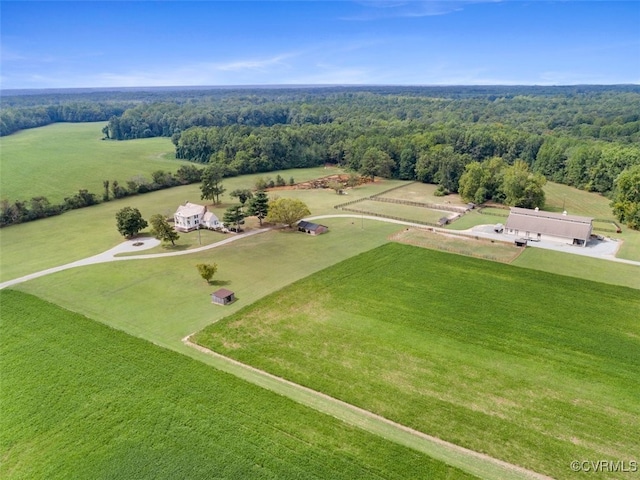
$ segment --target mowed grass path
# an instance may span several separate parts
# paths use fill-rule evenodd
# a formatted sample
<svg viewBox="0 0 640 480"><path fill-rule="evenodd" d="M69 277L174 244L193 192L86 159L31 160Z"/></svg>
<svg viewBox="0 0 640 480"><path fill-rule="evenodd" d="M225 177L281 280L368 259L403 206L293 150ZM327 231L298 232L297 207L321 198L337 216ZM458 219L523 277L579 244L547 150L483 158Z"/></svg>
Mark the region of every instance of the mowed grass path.
<svg viewBox="0 0 640 480"><path fill-rule="evenodd" d="M7 290L0 293L3 308L0 365L2 372L0 431L1 477L6 479L131 478L175 479L180 478L279 479L430 478L463 479L472 477L414 451L365 432L186 357L117 331L29 295Z"/></svg>
<svg viewBox="0 0 640 480"><path fill-rule="evenodd" d="M398 244L388 244L341 263L294 284L205 329L193 338L201 345L443 439L557 478L574 478L568 464L575 459L633 460L640 442L640 326L637 313L640 309L640 291L591 282Z"/></svg>
<svg viewBox="0 0 640 480"><path fill-rule="evenodd" d="M152 172L158 170L175 172L181 165L189 162L175 160L175 148L169 138L157 138L123 141L103 141L101 131L106 122L70 124L62 123L22 131L0 139L1 158L0 163L0 197L9 201L28 200L36 196L45 196L53 203L60 203L64 198L77 193L79 189L86 189L102 198L104 180L118 180L121 185L126 186L126 181L139 174L149 179Z"/></svg>

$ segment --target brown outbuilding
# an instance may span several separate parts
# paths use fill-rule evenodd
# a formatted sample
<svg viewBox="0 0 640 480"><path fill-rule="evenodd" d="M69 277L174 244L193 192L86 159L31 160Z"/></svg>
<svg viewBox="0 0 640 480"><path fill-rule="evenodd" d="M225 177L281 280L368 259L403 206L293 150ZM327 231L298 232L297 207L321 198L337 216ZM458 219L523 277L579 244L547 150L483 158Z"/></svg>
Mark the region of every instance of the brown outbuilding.
<svg viewBox="0 0 640 480"><path fill-rule="evenodd" d="M298 231L306 233L312 235L319 235L327 232L329 228L323 225L302 220L298 222Z"/></svg>
<svg viewBox="0 0 640 480"><path fill-rule="evenodd" d="M213 303L221 305L226 305L235 301L235 296L234 292L224 288L222 288L211 294L212 302Z"/></svg>

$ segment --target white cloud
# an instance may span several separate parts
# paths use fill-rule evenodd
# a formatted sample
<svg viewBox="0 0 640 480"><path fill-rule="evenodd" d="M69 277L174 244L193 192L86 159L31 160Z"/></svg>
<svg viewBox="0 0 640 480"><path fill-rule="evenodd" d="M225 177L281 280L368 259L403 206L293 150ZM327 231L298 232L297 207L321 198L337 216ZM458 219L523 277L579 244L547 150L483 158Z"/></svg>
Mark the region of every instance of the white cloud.
<svg viewBox="0 0 640 480"><path fill-rule="evenodd" d="M468 5L480 3L498 3L504 0L411 0L405 1L383 0L374 0L372 1L360 1L356 2L366 9L361 14L350 17L343 18L343 20L356 20L361 21L376 20L386 18L399 18L404 17L409 18L444 15L462 10Z"/></svg>
<svg viewBox="0 0 640 480"><path fill-rule="evenodd" d="M261 59L232 61L225 63L216 63L212 64L214 69L222 71L234 71L257 70L264 70L275 66L282 67L287 65L283 61L296 55L292 54L282 54L269 58Z"/></svg>

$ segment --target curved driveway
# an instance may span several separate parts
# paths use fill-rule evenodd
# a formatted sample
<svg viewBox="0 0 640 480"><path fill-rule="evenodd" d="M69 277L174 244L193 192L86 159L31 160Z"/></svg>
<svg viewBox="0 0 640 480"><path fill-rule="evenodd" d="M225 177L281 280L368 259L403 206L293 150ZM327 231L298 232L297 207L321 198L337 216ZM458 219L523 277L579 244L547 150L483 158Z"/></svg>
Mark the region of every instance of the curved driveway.
<svg viewBox="0 0 640 480"><path fill-rule="evenodd" d="M100 254L67 264L37 272L21 277L0 283L0 289L53 273L77 267L107 262L158 258L185 255L219 247L247 237L266 232L270 228L263 228L239 235L235 235L219 242L197 248L176 252L116 257L118 254L144 250L158 246L160 241L152 237L130 240ZM436 227L429 227L418 223L368 215L350 214L328 214L308 217L304 220L318 220L328 218L352 218L372 220L425 229L426 228L435 232L485 238L511 243L512 239L491 231L491 226L482 225L466 230L457 231ZM529 242L530 246L560 251L566 253L575 254L638 266L640 266L640 262L614 257L618 245L614 245L610 248L575 247L559 243L545 242ZM133 244L140 241L144 242L142 246L134 246Z"/></svg>
<svg viewBox="0 0 640 480"><path fill-rule="evenodd" d="M233 236L212 244L192 249L176 252L140 255L134 255L122 257L117 257L118 254L134 252L150 249L160 245L160 241L152 237L144 237L131 240L122 243L111 249L97 255L59 266L51 268L0 283L0 289L54 273L77 267L115 261L120 261L159 258L164 257L186 255L203 251L222 246L241 239L268 231L268 228L263 228L243 234ZM134 244L142 241L143 245L135 246Z"/></svg>

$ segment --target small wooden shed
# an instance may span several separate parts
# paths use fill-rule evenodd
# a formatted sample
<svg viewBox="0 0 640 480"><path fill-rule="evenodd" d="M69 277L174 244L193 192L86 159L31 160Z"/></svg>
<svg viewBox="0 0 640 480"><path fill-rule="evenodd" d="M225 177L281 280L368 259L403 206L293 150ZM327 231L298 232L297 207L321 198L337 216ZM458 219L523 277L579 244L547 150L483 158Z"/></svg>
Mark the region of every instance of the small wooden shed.
<svg viewBox="0 0 640 480"><path fill-rule="evenodd" d="M328 227L310 222L302 220L298 222L298 231L306 233L312 235L319 235L328 232Z"/></svg>
<svg viewBox="0 0 640 480"><path fill-rule="evenodd" d="M222 288L211 294L212 302L221 305L225 305L231 303L235 300L235 296L234 292L224 288Z"/></svg>

